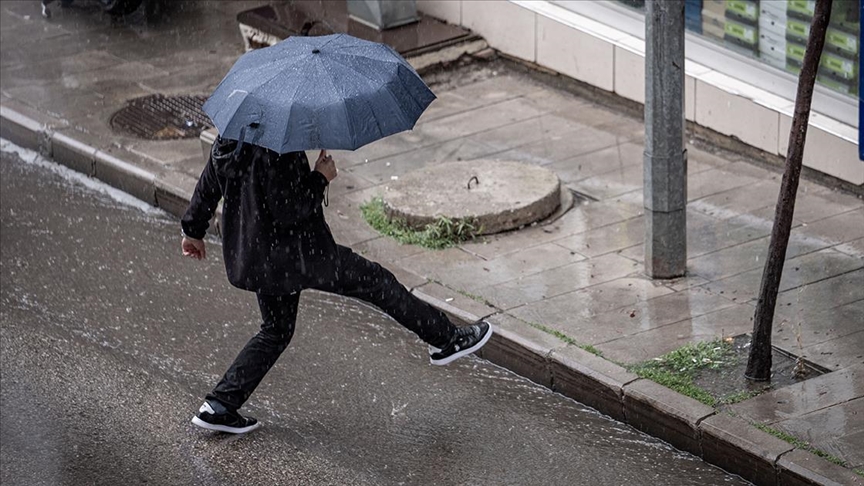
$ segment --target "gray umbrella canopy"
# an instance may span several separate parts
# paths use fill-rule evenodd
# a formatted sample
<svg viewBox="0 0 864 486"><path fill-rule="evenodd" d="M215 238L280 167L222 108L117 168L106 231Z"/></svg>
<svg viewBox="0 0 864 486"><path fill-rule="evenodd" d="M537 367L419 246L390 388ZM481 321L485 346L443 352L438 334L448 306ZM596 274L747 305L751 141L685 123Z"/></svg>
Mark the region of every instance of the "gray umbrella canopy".
<svg viewBox="0 0 864 486"><path fill-rule="evenodd" d="M339 149L352 150L389 135L413 128L418 118L435 97L413 68L389 46L363 40L344 34L314 37L291 37L273 46L245 53L233 66L203 107L222 137L259 145L280 153L318 149Z"/></svg>

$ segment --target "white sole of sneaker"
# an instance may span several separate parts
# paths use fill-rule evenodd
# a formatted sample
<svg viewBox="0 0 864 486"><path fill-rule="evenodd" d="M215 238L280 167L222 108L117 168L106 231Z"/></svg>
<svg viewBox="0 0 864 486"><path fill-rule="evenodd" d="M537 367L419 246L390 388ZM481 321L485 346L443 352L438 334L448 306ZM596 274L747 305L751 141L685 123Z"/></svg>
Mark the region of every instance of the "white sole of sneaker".
<svg viewBox="0 0 864 486"><path fill-rule="evenodd" d="M441 366L446 365L464 356L474 353L486 344L493 334L492 326L490 324L488 331L478 343L471 347L460 351L446 358L439 360L433 360L430 356L430 363L437 366Z"/></svg>
<svg viewBox="0 0 864 486"><path fill-rule="evenodd" d="M260 427L261 423L257 422L253 425L241 428L231 427L221 425L211 424L204 421L196 416L192 418L191 423L199 427L210 430L234 434L241 434L249 432Z"/></svg>

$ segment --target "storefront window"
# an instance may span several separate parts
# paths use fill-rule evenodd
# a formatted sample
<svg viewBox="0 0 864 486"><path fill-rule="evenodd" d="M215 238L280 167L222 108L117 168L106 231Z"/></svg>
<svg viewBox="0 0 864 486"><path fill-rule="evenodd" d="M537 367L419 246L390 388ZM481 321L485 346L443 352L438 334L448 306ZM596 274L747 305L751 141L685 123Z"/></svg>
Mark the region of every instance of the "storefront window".
<svg viewBox="0 0 864 486"><path fill-rule="evenodd" d="M687 29L729 49L774 67L797 75L800 71L816 1L810 0L686 0L685 11L685 24ZM860 9L859 0L834 0L831 18L819 70L818 83L840 93L856 97L858 93L860 35ZM623 5L644 12L645 0L617 0Z"/></svg>

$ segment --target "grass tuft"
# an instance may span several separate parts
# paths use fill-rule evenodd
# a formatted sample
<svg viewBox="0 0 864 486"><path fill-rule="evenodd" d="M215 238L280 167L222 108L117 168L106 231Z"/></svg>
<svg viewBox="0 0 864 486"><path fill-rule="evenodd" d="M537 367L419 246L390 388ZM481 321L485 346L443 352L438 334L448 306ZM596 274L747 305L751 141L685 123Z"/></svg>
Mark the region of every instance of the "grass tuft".
<svg viewBox="0 0 864 486"><path fill-rule="evenodd" d="M629 366L628 369L642 378L649 379L710 406L716 406L719 401L711 394L693 383L697 372L703 369L718 369L727 364L733 359L732 345L724 340L715 340L707 342L691 343L655 359ZM744 400L736 394L733 398Z"/></svg>
<svg viewBox="0 0 864 486"><path fill-rule="evenodd" d="M837 465L848 468L849 464L845 461L831 454L814 447L807 442L799 439L787 433L764 424L752 421L752 425L763 431L800 449L807 451L825 459ZM860 475L863 475L857 470L852 470Z"/></svg>
<svg viewBox="0 0 864 486"><path fill-rule="evenodd" d="M388 218L385 212L383 200L379 198L374 198L360 206L362 214L367 223L381 233L395 239L401 243L416 245L431 249L444 249L475 238L480 231L475 221L469 220L440 217L433 223L428 225L421 231L410 227L404 221Z"/></svg>
<svg viewBox="0 0 864 486"><path fill-rule="evenodd" d="M730 394L720 398L718 401L718 404L729 405L735 404L748 399L753 398L759 395L763 392L770 389L770 386L762 389L754 390L745 390Z"/></svg>
<svg viewBox="0 0 864 486"><path fill-rule="evenodd" d="M602 357L602 352L591 345L579 343L579 342L564 333L535 322L526 322L530 326L554 336L569 344L577 347L597 356Z"/></svg>

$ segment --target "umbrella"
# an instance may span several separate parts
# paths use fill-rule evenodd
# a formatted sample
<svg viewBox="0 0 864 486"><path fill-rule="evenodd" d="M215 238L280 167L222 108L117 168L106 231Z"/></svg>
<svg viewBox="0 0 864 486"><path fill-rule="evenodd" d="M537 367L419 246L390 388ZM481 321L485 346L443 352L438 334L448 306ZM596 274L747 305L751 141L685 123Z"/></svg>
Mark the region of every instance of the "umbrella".
<svg viewBox="0 0 864 486"><path fill-rule="evenodd" d="M413 68L389 46L363 40L344 34L313 37L291 37L271 47L252 51L241 56L204 105L203 109L211 119L222 137L265 147L279 153L318 149L340 149L353 150L386 136L413 128L418 118L435 97Z"/></svg>

